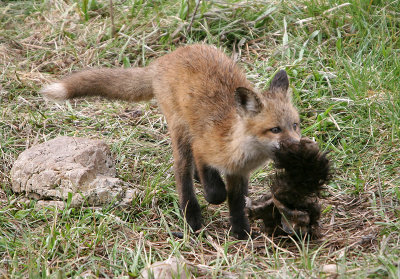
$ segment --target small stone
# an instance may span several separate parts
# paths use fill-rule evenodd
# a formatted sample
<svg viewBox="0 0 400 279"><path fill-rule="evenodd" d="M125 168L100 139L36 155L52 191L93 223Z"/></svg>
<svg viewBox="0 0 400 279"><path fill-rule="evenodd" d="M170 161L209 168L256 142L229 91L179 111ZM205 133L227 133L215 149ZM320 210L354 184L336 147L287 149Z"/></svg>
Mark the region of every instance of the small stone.
<svg viewBox="0 0 400 279"><path fill-rule="evenodd" d="M182 279L191 278L191 275L186 264L174 257L172 257L164 261L156 262L148 267L143 269L140 275L141 278L150 279Z"/></svg>
<svg viewBox="0 0 400 279"><path fill-rule="evenodd" d="M335 264L327 264L322 266L321 272L326 273L328 273L332 275L336 275L338 272L338 266Z"/></svg>

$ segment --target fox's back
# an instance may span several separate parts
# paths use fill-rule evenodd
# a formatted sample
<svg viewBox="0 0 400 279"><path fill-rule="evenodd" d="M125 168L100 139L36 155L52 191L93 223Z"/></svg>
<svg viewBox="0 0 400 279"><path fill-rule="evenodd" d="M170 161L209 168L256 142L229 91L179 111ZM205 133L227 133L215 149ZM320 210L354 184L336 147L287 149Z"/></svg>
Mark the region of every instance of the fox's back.
<svg viewBox="0 0 400 279"><path fill-rule="evenodd" d="M164 113L169 114L178 114L191 124L195 125L195 129L204 130L215 126L231 117L235 106L234 93L236 88L241 87L253 88L247 80L245 75L239 67L229 58L222 52L214 47L205 45L192 45L180 48L173 52L158 59L153 63L156 67L158 73L153 83L155 95L159 102Z"/></svg>

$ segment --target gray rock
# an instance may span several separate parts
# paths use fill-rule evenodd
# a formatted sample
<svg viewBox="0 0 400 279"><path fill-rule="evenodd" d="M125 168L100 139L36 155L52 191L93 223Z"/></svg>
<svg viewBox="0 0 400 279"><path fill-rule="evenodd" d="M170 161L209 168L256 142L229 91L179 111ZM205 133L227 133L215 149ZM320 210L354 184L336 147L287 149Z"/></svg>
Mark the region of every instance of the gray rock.
<svg viewBox="0 0 400 279"><path fill-rule="evenodd" d="M174 257L172 257L164 261L156 262L146 268L143 269L140 274L140 278L149 279L182 279L191 278L191 274L187 265L182 261Z"/></svg>
<svg viewBox="0 0 400 279"><path fill-rule="evenodd" d="M60 205L67 200L69 192L72 196L71 206L100 206L113 203L118 204L121 200L124 206L129 206L136 193L134 189L129 189L127 192L127 187L124 182L115 177L116 175L115 167L110 150L106 144L102 141L83 138L69 137L63 136L35 146L21 153L15 163L11 171L12 190L17 193L24 193L26 197L35 199L41 201L37 204L41 207L45 205L47 200L49 205Z"/></svg>

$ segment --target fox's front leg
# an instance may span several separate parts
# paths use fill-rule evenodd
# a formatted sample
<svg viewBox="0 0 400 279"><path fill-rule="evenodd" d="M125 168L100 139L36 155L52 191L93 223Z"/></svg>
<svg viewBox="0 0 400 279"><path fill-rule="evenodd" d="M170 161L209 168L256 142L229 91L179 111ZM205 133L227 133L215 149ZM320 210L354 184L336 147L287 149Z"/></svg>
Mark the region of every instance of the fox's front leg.
<svg viewBox="0 0 400 279"><path fill-rule="evenodd" d="M200 229L202 225L201 210L198 202L196 198L193 186L193 158L190 143L185 136L185 130L182 128L176 128L173 130L171 129L172 142L174 159L174 169L177 191L179 195L180 207L184 215L187 222L194 231L196 231Z"/></svg>
<svg viewBox="0 0 400 279"><path fill-rule="evenodd" d="M195 171L197 174L198 178L203 185L205 198L209 203L214 204L221 204L226 200L227 194L226 188L224 183L218 170L207 165L195 159L197 167L196 167Z"/></svg>
<svg viewBox="0 0 400 279"><path fill-rule="evenodd" d="M232 229L231 229L234 236L239 239L247 239L250 232L250 227L248 219L245 213L245 197L248 193L248 175L230 175L232 174L226 176L227 183L228 197L228 203L230 215L230 222Z"/></svg>

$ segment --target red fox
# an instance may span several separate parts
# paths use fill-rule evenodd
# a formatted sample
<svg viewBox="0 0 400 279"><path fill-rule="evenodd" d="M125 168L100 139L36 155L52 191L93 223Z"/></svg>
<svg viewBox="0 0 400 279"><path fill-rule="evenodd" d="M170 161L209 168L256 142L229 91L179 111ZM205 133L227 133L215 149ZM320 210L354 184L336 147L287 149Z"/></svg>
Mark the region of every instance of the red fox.
<svg viewBox="0 0 400 279"><path fill-rule="evenodd" d="M204 188L205 199L212 204L219 204L228 199L230 217L231 231L236 238L243 239L247 238L250 231L250 225L245 213L245 197L248 193L248 180L251 171L263 164L266 160L271 159L281 140L291 140L298 141L300 137L299 116L291 101L288 76L284 70L279 71L272 79L269 89L263 92L255 90L252 84L247 80L243 71L223 52L212 46L197 44L179 48L172 52L157 59L148 66L143 68L117 69L94 69L75 73L56 83L44 87L40 92L46 97L57 100L63 100L77 97L99 95L107 98L124 100L134 102L149 100L155 97L167 122L172 141L176 186L182 211L188 223L195 232L202 227L200 207L195 195L193 184L194 171L198 175ZM221 175L225 175L226 187Z"/></svg>

